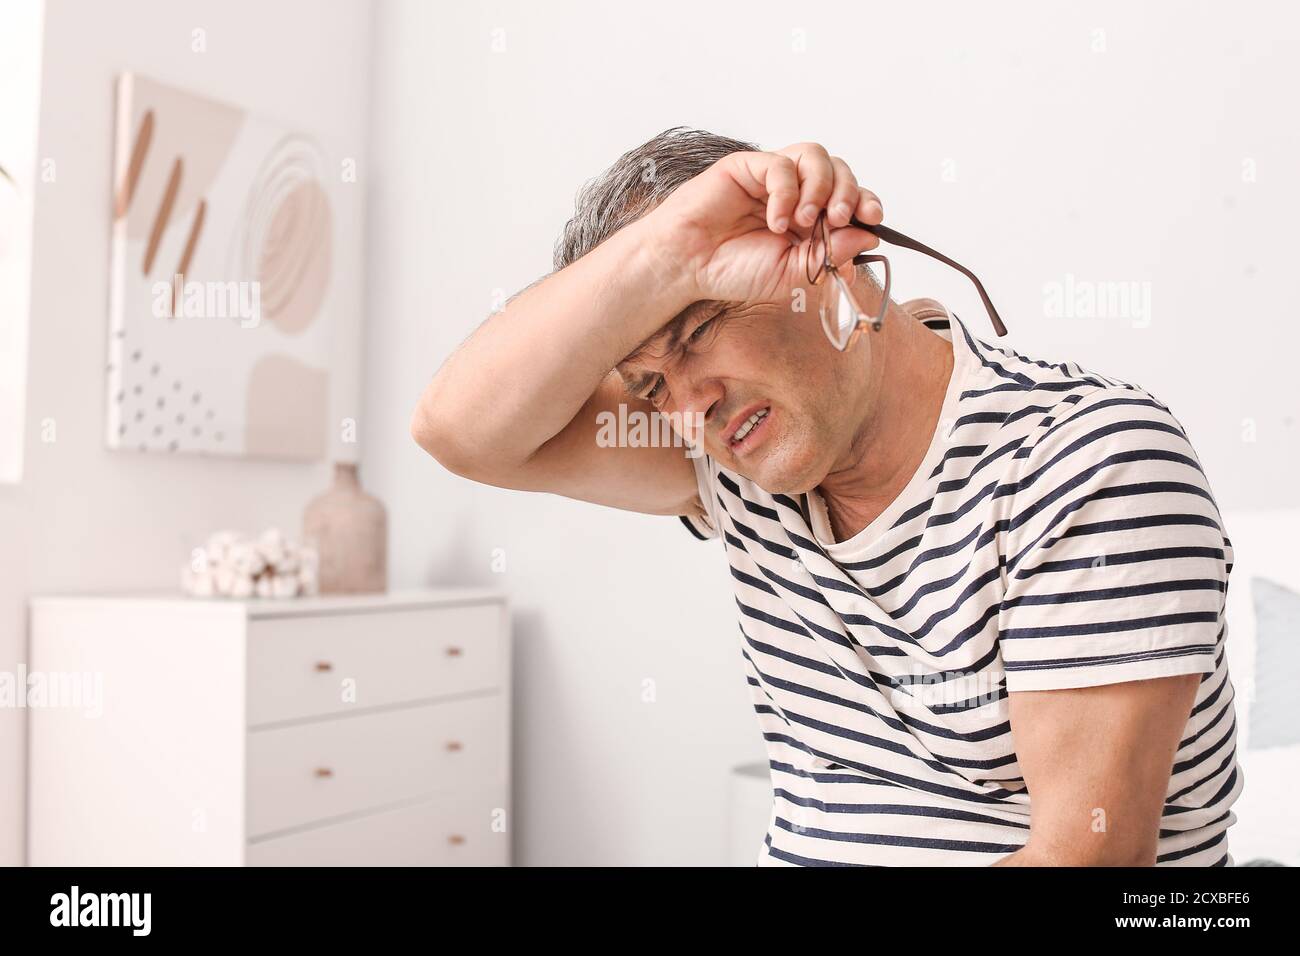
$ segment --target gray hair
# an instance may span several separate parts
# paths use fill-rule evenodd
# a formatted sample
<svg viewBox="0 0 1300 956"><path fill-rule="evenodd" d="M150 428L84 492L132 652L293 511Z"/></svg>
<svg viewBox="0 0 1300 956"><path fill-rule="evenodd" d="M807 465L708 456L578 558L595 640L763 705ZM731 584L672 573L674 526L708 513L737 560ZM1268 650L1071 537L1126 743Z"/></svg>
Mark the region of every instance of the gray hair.
<svg viewBox="0 0 1300 956"><path fill-rule="evenodd" d="M676 127L664 131L645 143L625 153L608 169L581 189L575 201L575 214L566 224L554 250L554 270L559 271L589 252L620 229L648 213L680 186L732 152L758 150L756 145L697 129Z"/></svg>

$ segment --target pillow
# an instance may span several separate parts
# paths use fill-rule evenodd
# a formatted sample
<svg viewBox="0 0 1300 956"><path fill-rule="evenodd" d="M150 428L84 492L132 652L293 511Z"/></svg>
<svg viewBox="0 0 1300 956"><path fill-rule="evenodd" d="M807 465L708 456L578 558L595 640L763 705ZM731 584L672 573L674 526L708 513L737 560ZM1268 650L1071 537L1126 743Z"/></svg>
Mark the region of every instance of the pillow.
<svg viewBox="0 0 1300 956"><path fill-rule="evenodd" d="M1300 744L1300 640L1300 594L1263 577L1255 577L1251 580L1255 615L1255 646L1254 697L1250 705L1248 747L1253 750Z"/></svg>
<svg viewBox="0 0 1300 956"><path fill-rule="evenodd" d="M1294 645L1300 644L1300 622L1295 615L1295 596L1300 594L1300 564L1295 557L1295 541L1300 539L1300 507L1226 511L1222 517L1235 557L1227 595L1229 668L1235 690L1238 725L1238 759L1245 779L1244 791L1232 809L1238 821L1229 829L1229 850L1237 864L1262 858L1300 867L1300 814L1296 814L1294 795L1300 787L1300 730L1292 714L1300 713L1295 671L1286 676L1279 672L1289 658L1293 669L1297 660Z"/></svg>

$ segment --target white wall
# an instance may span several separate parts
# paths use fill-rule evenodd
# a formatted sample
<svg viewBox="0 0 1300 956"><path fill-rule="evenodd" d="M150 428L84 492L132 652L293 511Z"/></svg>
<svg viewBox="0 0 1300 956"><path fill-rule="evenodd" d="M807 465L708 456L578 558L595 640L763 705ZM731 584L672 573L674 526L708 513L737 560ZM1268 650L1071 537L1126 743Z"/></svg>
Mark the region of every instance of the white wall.
<svg viewBox="0 0 1300 956"><path fill-rule="evenodd" d="M736 627L719 546L695 543L676 522L466 485L421 457L406 435L407 415L428 375L493 306L549 268L551 247L579 186L622 152L670 125L696 125L775 147L807 138L823 141L883 196L889 222L969 264L986 280L1019 349L1051 359L1069 358L1144 385L1172 406L1195 442L1223 506L1275 507L1295 500L1298 423L1292 366L1300 336L1291 282L1298 203L1296 124L1285 120L1300 68L1287 50L1300 18L1277 5L1143 4L792 4L788 2L531 3L439 4L391 0L377 10L369 258L371 296L365 470L394 515L392 569L399 584L449 580L495 583L509 588L518 610L518 846L521 863L702 863L718 861L725 827L725 768L760 751L741 685ZM1049 318L1044 287L1074 280L1149 283L1151 312L1105 319ZM896 255L895 276L902 295L938 294L977 329L986 321L966 281L909 254ZM657 704L640 702L644 678L656 680ZM505 574L489 570L494 548L505 550Z"/></svg>
<svg viewBox="0 0 1300 956"><path fill-rule="evenodd" d="M110 184L114 77L126 68L334 135L364 156L371 12L363 2L224 0L220 3L178 3L167 0L117 0L112 4L50 0L46 15L39 155L55 162L56 181L42 184L35 205L25 477L19 486L0 486L0 670L13 671L26 652L26 598L30 593L172 587L188 550L214 528L299 527L302 505L328 482L328 467L110 453L102 447L108 294ZM0 865L23 862L25 715L22 710L0 709ZM191 52L194 29L206 30L206 53ZM357 236L348 255L361 254Z"/></svg>
<svg viewBox="0 0 1300 956"><path fill-rule="evenodd" d="M13 0L5 8L5 29L0 32L0 133L0 221L0 483L15 483L21 475L25 422L23 411L25 396L31 260L31 231L34 208L34 186L37 180L36 152L38 131L41 49L44 0Z"/></svg>

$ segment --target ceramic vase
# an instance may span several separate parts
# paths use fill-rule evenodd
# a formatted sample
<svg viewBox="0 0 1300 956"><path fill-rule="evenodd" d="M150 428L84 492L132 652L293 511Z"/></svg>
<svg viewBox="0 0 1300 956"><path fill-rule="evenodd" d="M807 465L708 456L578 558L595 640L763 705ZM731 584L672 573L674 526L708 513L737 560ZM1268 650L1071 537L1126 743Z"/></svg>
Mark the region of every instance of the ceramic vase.
<svg viewBox="0 0 1300 956"><path fill-rule="evenodd" d="M309 503L304 513L303 538L318 549L319 557L319 594L381 593L387 589L387 513L382 503L361 488L356 463L336 463L333 486Z"/></svg>

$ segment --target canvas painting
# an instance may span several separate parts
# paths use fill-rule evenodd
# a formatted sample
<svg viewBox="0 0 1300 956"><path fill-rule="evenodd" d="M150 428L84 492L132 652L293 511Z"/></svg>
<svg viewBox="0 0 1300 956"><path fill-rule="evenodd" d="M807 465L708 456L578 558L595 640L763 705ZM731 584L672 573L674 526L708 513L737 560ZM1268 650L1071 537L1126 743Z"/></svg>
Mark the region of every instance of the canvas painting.
<svg viewBox="0 0 1300 956"><path fill-rule="evenodd" d="M356 257L339 256L339 225L357 223L357 187L342 182L336 157L323 149L318 138L225 104L127 72L118 83L113 209L107 434L109 447L144 451L313 460L327 457L338 400L335 361L341 325L355 321Z"/></svg>

